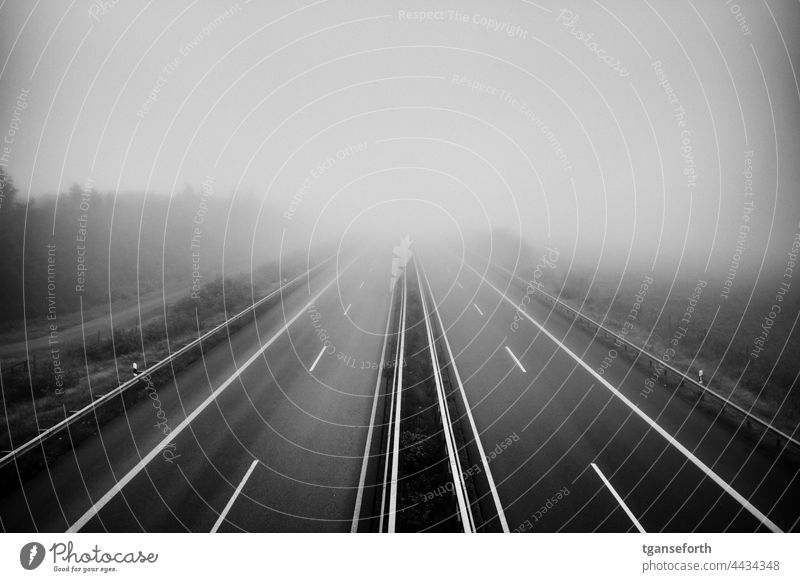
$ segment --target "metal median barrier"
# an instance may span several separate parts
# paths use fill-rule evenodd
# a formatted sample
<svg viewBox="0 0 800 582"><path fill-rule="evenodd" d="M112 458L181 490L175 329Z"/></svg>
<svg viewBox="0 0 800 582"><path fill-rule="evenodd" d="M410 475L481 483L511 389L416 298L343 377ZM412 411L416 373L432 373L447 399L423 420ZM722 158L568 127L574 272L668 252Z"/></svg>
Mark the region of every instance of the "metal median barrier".
<svg viewBox="0 0 800 582"><path fill-rule="evenodd" d="M533 288L535 294L572 318L597 329L611 339L618 345L631 349L633 353L637 354L637 358L642 357L649 360L658 367L663 369L665 379L669 372L677 377L679 387L687 384L700 391L700 398L707 396L721 404L723 408L731 408L743 416L748 424L755 423L774 435L779 443L783 440L800 449L800 441L726 398L709 389L706 385L700 383L641 347L634 344L608 328L564 303L556 297L551 295L536 285L529 285L529 282L504 268L488 261L484 257L479 257L492 267L504 272L529 288Z"/></svg>
<svg viewBox="0 0 800 582"><path fill-rule="evenodd" d="M4 467L21 455L41 445L44 441L60 432L114 398L122 394L130 388L142 382L152 374L170 365L173 361L199 346L205 341L257 309L265 303L331 261L334 257L330 257L282 285L254 303L176 351L144 370L137 375L108 392L56 424L44 430L37 436L4 455L0 460L0 468Z"/></svg>

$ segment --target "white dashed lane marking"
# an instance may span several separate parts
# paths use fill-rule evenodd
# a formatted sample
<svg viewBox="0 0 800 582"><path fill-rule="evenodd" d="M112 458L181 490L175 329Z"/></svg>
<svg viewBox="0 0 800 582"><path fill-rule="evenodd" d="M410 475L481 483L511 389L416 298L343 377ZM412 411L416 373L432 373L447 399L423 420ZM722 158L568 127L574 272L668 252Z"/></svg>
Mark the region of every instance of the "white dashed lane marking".
<svg viewBox="0 0 800 582"><path fill-rule="evenodd" d="M592 467L608 489L636 527L640 533L647 533L644 529L633 513L625 503L620 496L600 470L598 466L594 463L590 463Z"/></svg>
<svg viewBox="0 0 800 582"><path fill-rule="evenodd" d="M309 372L313 372L313 371L323 355L326 349L326 348L324 345L318 355L309 369Z"/></svg>
<svg viewBox="0 0 800 582"><path fill-rule="evenodd" d="M510 356L518 367L521 369L523 373L527 373L526 369L524 367L508 346L504 346Z"/></svg>
<svg viewBox="0 0 800 582"><path fill-rule="evenodd" d="M220 514L218 519L212 528L210 533L216 533L232 507L236 499L240 494L245 484L258 464L258 460L254 460L235 491L223 510Z"/></svg>

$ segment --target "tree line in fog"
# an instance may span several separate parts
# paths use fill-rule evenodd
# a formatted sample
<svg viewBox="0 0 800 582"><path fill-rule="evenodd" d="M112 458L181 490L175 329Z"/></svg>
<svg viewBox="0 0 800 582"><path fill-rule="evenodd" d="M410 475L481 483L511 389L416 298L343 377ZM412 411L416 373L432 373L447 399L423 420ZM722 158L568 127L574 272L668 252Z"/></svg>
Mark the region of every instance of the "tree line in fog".
<svg viewBox="0 0 800 582"><path fill-rule="evenodd" d="M275 233L269 232L264 223L270 218L270 208L264 208L256 230L260 203L251 196L236 196L214 191L213 183L204 183L199 192L188 186L172 196L138 193L115 194L97 191L92 185L74 185L66 192L29 198L22 197L11 176L0 167L0 291L0 322L12 325L26 319L56 318L83 309L147 293L167 285L185 285L188 297L193 287L219 276L224 254L226 273L248 269L254 239L273 241ZM254 246L257 253L270 246L265 242ZM256 257L253 262L258 264L264 257Z"/></svg>

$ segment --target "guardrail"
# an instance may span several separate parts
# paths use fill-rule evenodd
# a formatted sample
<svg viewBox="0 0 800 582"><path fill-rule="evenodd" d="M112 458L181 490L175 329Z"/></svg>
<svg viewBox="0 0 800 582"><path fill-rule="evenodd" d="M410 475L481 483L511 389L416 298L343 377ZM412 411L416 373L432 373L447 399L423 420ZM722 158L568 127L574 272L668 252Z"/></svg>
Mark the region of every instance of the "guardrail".
<svg viewBox="0 0 800 582"><path fill-rule="evenodd" d="M625 349L629 348L638 356L650 360L651 367L655 364L664 370L664 379L670 372L679 378L678 387L687 384L700 391L701 400L706 395L721 404L723 409L729 407L742 415L749 426L751 422L757 424L776 437L779 445L782 439L800 449L800 441L750 412L704 385L637 345L577 310L567 305L557 298L535 285L529 285L529 282L501 266L480 257L478 257L492 267L501 270L526 286L526 290L530 288L554 306L573 318L596 328L610 338L614 339L616 345L620 345Z"/></svg>
<svg viewBox="0 0 800 582"><path fill-rule="evenodd" d="M19 456L31 450L53 436L90 413L100 406L126 391L130 388L142 382L152 374L165 367L175 360L198 346L203 342L253 311L286 289L331 261L334 257L329 257L281 286L238 313L148 368L143 370L137 375L108 392L56 424L44 430L37 436L9 452L0 459L0 469Z"/></svg>

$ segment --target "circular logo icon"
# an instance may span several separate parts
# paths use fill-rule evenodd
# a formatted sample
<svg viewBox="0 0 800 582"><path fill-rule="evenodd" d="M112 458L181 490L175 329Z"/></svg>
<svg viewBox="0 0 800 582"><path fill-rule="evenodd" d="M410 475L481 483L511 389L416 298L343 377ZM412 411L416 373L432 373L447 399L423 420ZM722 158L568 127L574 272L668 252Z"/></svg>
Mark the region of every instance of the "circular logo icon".
<svg viewBox="0 0 800 582"><path fill-rule="evenodd" d="M41 565L45 557L45 549L43 545L37 542L30 542L23 546L20 552L20 562L23 568L27 570L32 570Z"/></svg>

